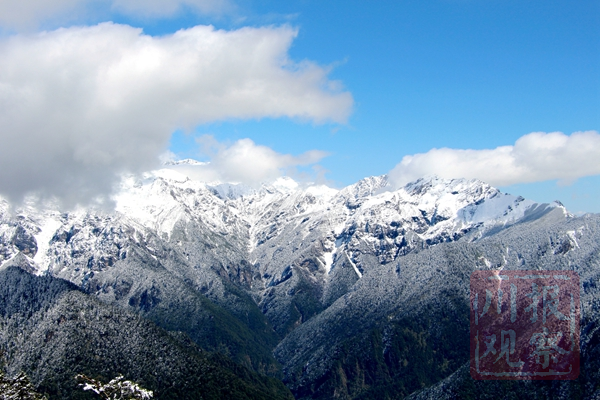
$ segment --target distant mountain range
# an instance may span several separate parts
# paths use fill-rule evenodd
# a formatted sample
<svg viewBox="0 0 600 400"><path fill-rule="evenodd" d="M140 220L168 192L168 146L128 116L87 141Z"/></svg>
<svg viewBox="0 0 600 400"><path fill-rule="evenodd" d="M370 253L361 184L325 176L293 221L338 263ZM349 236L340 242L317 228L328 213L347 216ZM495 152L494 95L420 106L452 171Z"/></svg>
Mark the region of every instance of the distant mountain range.
<svg viewBox="0 0 600 400"><path fill-rule="evenodd" d="M425 178L398 189L391 188L385 176L367 178L340 190L319 186L303 186L286 177L257 188L228 183L201 183L167 168L140 176L125 177L115 200L115 211L90 208L64 212L49 204L29 203L16 211L0 199L0 290L2 294L0 340L8 372L25 371L38 386L57 398L76 398L81 395L68 376L83 373L111 379L121 372L128 379L138 379L161 398L170 398L167 381L177 382L189 398L220 396L221 383L237 388L234 397L243 398L357 399L434 398L511 398L513 392L540 398L595 398L600 395L598 318L600 259L600 215L574 217L560 203L542 204L504 193L478 180ZM469 375L469 276L475 269L565 269L578 271L582 284L582 371L578 380L563 382L513 382L473 381ZM212 375L197 374L202 367L217 371ZM32 298L17 300L33 289Z"/></svg>

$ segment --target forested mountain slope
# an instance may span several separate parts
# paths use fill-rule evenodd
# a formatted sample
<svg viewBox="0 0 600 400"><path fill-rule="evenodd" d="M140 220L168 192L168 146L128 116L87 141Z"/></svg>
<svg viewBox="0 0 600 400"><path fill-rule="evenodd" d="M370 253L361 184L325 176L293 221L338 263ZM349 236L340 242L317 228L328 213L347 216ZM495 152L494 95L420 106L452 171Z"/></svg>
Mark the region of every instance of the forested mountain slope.
<svg viewBox="0 0 600 400"><path fill-rule="evenodd" d="M0 341L7 373L12 374L22 371L27 373L40 392L59 399L96 398L89 392L85 392L76 385L75 374L83 373L107 381L121 374L155 392L156 398L170 399L225 398L266 399L276 398L288 399L293 397L278 380L261 376L222 357L204 352L191 342L185 335L176 333L169 334L152 323L136 315L105 304L83 293L70 283L58 278L34 276L17 267L11 266L0 271Z"/></svg>

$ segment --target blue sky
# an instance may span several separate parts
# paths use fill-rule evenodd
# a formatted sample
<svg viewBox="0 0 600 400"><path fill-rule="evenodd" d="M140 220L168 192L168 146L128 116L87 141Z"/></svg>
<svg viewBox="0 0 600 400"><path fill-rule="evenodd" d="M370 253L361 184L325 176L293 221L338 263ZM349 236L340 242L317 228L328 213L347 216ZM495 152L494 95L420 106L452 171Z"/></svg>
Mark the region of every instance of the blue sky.
<svg viewBox="0 0 600 400"><path fill-rule="evenodd" d="M287 2L261 2L260 7L251 7L251 22L262 24L261 15L272 15L273 23L289 23L300 29L290 53L296 61L307 58L334 67L331 77L342 81L355 99L354 111L347 125L328 125L300 124L286 119L219 123L198 128L198 132L213 134L222 141L249 137L280 152L297 153L316 147L332 153L320 163L329 171L327 176L339 185L350 184L365 176L386 173L407 154L420 153L439 147L482 149L512 144L521 136L535 131L572 133L578 131L599 130L600 124L600 2L536 1L383 1L379 2L347 1L341 2L291 1ZM536 184L506 186L502 188L543 202L560 199L574 211L600 211L600 179L587 177L569 186L562 186L553 181ZM173 150L185 153L187 141L174 139ZM210 21L217 26L234 27L227 21Z"/></svg>
<svg viewBox="0 0 600 400"><path fill-rule="evenodd" d="M171 124L170 138L157 140L156 149L167 146L178 158L212 159L196 141L209 134L222 148L232 148L239 141L248 137L257 146L265 146L278 154L298 156L313 149L328 153L309 162L283 162L278 165L315 175L315 167L328 184L339 187L350 184L364 177L396 171L396 177L414 177L426 172L447 170L443 164L436 163L431 149L484 150L511 145L532 132L563 132L567 137L539 136L527 154L534 154L552 140L565 141L573 132L600 131L600 4L596 1L543 1L447 0L417 1L286 1L164 0L181 6L175 13L122 8L128 0L114 1L110 8L102 2L71 0L82 4L49 11L47 15L32 17L23 16L21 25L5 22L4 38L32 35L41 30L52 31L59 27L90 26L106 21L142 28L144 34L157 37L172 34L178 30L208 24L231 33L247 27L287 28L298 31L282 54L293 62L287 68L300 69L306 60L325 76L320 83L336 87L323 90L323 96L340 104L342 94L353 101L324 116L312 111L284 110L190 118L182 130ZM590 168L574 168L572 173L545 174L539 171L549 164L539 163L522 183L509 173L501 176L481 175L503 190L539 201L561 200L572 212L600 212L600 166L597 136L588 134L587 140L572 141L568 156L555 162L561 169L569 169L580 160ZM425 154L422 164L395 169L405 156ZM458 157L474 157L478 160L455 172L477 170L482 157L480 153L459 153ZM492 152L499 166L512 164ZM597 152L580 155L576 150L582 146ZM551 157L563 157L557 149Z"/></svg>

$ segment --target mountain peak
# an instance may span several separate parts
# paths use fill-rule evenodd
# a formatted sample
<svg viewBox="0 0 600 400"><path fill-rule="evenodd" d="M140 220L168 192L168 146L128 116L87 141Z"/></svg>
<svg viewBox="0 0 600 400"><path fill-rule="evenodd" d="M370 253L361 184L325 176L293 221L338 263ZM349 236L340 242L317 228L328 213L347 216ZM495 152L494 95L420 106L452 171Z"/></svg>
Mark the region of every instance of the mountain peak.
<svg viewBox="0 0 600 400"><path fill-rule="evenodd" d="M187 165L196 166L207 165L210 163L208 162L201 162L193 159L187 158L188 159L176 160L169 160L164 162L163 165L168 166Z"/></svg>

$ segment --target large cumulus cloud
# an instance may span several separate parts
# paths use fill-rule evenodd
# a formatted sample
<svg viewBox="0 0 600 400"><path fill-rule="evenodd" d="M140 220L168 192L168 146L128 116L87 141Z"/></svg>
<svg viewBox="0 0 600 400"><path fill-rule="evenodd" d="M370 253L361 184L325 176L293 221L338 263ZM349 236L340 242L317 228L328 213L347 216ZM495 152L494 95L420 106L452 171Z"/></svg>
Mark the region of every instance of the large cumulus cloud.
<svg viewBox="0 0 600 400"><path fill-rule="evenodd" d="M288 50L297 32L288 27L244 28L232 31L217 30L209 26L199 26L162 37L147 36L139 29L110 22L90 27L76 27L29 35L18 35L0 40L0 133L3 141L0 147L0 192L17 199L31 191L75 201L84 201L108 192L121 172L134 172L152 168L159 154L166 149L170 135L177 128L188 129L202 123L233 118L289 117L314 122L345 122L352 108L352 96L327 78L328 69L307 61L295 63L288 58Z"/></svg>
<svg viewBox="0 0 600 400"><path fill-rule="evenodd" d="M560 132L545 133L535 132L522 136L512 145L480 150L443 148L430 150L426 153L404 156L402 160L389 174L391 182L397 187L426 175L435 175L445 178L476 178L487 182L495 186L502 186L551 180L559 180L565 183L570 183L582 177L600 174L600 134L594 130L566 135Z"/></svg>
<svg viewBox="0 0 600 400"><path fill-rule="evenodd" d="M200 14L223 14L235 10L235 4L229 0L51 0L1 0L0 5L0 28L16 30L30 29L47 22L87 20L86 19L114 13L137 17L164 18L173 16L183 10Z"/></svg>

